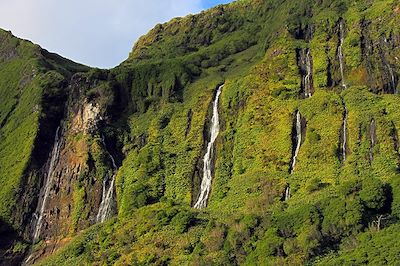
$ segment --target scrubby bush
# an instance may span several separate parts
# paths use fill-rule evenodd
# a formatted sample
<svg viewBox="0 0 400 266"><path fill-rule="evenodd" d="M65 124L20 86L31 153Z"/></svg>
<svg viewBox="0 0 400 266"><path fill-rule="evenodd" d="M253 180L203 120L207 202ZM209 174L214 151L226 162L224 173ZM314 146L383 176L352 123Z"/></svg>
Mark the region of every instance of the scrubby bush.
<svg viewBox="0 0 400 266"><path fill-rule="evenodd" d="M378 211L384 206L386 199L386 191L383 182L377 178L366 178L362 183L362 189L359 194L362 201L364 205L368 208Z"/></svg>

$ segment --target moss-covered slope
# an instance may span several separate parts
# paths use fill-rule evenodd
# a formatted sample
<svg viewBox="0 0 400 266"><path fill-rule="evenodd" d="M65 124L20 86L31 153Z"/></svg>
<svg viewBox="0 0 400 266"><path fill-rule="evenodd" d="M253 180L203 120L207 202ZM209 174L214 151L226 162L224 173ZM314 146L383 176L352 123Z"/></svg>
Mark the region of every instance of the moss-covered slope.
<svg viewBox="0 0 400 266"><path fill-rule="evenodd" d="M400 3L394 0L352 1L343 0L321 1L306 0L296 1L253 0L235 2L157 26L137 42L127 60L112 70L91 70L64 81L84 68L34 49L47 64L35 63L32 67L44 75L35 76L27 89L17 92L24 72L20 58L5 59L1 69L12 82L0 83L0 91L6 95L1 104L1 144L1 181L5 184L0 191L5 203L1 207L1 219L15 227L16 234L25 237L11 242L8 253L34 254L34 261L44 265L77 264L102 264L243 265L365 264L380 265L397 263L400 244L394 238L400 215L399 151L400 105L399 91L400 55ZM62 159L58 164L61 170L80 164L77 177L62 173L53 192L55 201L46 208L48 229L29 249L20 243L33 241L24 228L35 211L35 203L43 175L38 169L45 164L53 142L37 142L41 131L53 139L59 121L65 123L64 137L72 149L82 153L79 163L74 159ZM207 209L197 210L191 208L199 193L215 89L224 83L219 108L221 128L216 144L212 187ZM112 169L108 154L116 160L116 216L107 222L95 225L94 217L99 207L102 181ZM94 130L85 130L87 123L74 131L75 119L89 102L100 109ZM26 217L18 223L13 220L12 206L25 206L18 217ZM3 40L0 50L11 51L12 42ZM39 122L46 118L56 122L49 129ZM22 181L27 175L32 188L28 194ZM11 132L25 121L28 126L21 126L16 130L25 130L20 137ZM21 199L32 199L30 205L18 205ZM296 112L301 113L300 132L296 121ZM36 162L36 146L44 157ZM56 101L64 102L63 112L57 109ZM47 82L33 86L39 76ZM22 151L12 148L17 138ZM35 104L39 106L38 114L29 110ZM302 134L297 154L297 134ZM61 158L76 158L63 152ZM12 52L6 52L4 58L14 56ZM52 93L44 93L50 86Z"/></svg>

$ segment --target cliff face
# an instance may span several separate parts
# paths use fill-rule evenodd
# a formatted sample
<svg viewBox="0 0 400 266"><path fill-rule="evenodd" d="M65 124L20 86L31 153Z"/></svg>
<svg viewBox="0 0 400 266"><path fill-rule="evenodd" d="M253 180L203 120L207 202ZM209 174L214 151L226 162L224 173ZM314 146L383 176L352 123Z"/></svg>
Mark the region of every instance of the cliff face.
<svg viewBox="0 0 400 266"><path fill-rule="evenodd" d="M30 220L26 221L25 236L35 242L43 240L45 244L32 253L26 263L33 263L37 256L54 252L57 248L69 236L98 222L98 218L106 187L109 183L116 163L106 144L106 135L103 131L110 119L107 115L107 106L113 102L107 95L100 95L103 90L112 90L108 81L90 78L90 75L76 74L71 77L68 85L64 88L68 96L64 104L63 113L54 132L53 141L49 143L52 148L48 151L47 159L40 171L41 180L30 189L39 195L30 199L31 215ZM109 212L105 217L116 213L116 199L113 197ZM101 101L107 98L107 103ZM113 188L111 193L115 193Z"/></svg>
<svg viewBox="0 0 400 266"><path fill-rule="evenodd" d="M112 70L89 69L47 52L6 32L0 32L0 92L2 96L0 114L0 198L0 233L6 240L0 246L0 255L5 263L80 264L104 263L109 264L304 264L385 263L395 263L398 244L384 239L397 237L400 199L398 129L400 125L398 93L400 66L400 4L393 0L359 1L271 1L254 0L237 2L157 26L137 42L128 59ZM193 208L204 190L209 193L200 210ZM215 104L217 88L223 84L219 102ZM211 136L217 136L213 145L209 146ZM370 251L378 246L379 254Z"/></svg>

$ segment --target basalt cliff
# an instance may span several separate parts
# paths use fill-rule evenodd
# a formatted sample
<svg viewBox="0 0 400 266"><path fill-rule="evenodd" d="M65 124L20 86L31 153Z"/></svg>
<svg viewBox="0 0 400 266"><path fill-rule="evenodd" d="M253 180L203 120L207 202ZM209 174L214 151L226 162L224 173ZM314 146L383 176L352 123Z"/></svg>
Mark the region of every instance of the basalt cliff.
<svg viewBox="0 0 400 266"><path fill-rule="evenodd" d="M329 265L395 265L399 262L400 238L400 52L400 2L396 0L285 0L241 0L158 25L136 42L127 60L110 70L86 67L47 51L28 41L16 38L9 32L0 30L0 265Z"/></svg>

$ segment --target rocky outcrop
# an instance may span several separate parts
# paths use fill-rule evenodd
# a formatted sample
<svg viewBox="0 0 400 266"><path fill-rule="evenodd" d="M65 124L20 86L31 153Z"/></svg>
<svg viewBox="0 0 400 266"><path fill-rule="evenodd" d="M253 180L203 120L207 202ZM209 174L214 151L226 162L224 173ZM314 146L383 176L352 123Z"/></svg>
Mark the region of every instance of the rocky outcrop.
<svg viewBox="0 0 400 266"><path fill-rule="evenodd" d="M343 19L341 18L338 23L338 38L339 40L337 50L337 57L339 62L340 76L341 80L340 81L341 86L345 89L347 88L347 85L345 79L345 66L344 57L343 48L345 33L345 23Z"/></svg>
<svg viewBox="0 0 400 266"><path fill-rule="evenodd" d="M314 92L313 79L313 66L311 52L309 48L305 48L301 49L297 49L297 61L299 68L301 76L301 83L302 97L307 98L308 98L312 96Z"/></svg>
<svg viewBox="0 0 400 266"><path fill-rule="evenodd" d="M86 100L79 109L78 113L74 116L73 121L71 124L71 128L72 132L76 134L77 133L82 132L86 134L90 134L95 133L95 132L97 128L98 122L102 121L103 119L100 113L101 112L100 108L95 104L97 103L87 102L87 100Z"/></svg>
<svg viewBox="0 0 400 266"><path fill-rule="evenodd" d="M390 34L390 38L386 38L385 36L381 36L378 40L372 40L370 33L370 21L363 19L360 25L362 30L361 45L362 56L368 75L368 85L373 92L389 93L393 94L397 93L398 79L398 75L395 68L389 60L389 58L397 58L392 56L390 51L396 47L396 37L392 34Z"/></svg>
<svg viewBox="0 0 400 266"><path fill-rule="evenodd" d="M72 79L67 89L69 94L65 109L65 115L57 130L51 151L40 175L42 181L38 183L37 189L39 197L37 201L36 209L32 214L29 230L32 241L46 240L44 245L37 250L33 250L24 263L29 264L34 263L37 257L41 257L56 250L62 240L72 234L88 227L98 221L97 216L101 205L104 180L116 170L115 162L110 155L100 134L102 124L106 123L105 118L106 108L100 106L98 99L88 99L86 92L97 86L96 82L91 82L78 73Z"/></svg>

